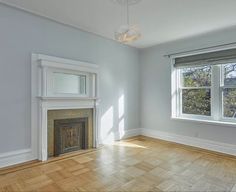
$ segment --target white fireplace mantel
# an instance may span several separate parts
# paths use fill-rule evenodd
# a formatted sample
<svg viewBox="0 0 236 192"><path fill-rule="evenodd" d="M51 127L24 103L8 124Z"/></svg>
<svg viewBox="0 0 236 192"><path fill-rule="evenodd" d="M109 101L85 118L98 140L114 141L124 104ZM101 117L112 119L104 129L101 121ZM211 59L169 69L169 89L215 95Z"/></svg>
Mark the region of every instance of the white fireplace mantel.
<svg viewBox="0 0 236 192"><path fill-rule="evenodd" d="M44 161L48 159L47 144L47 116L48 110L63 109L93 109L93 130L94 134L93 143L93 147L97 147L98 143L98 119L99 114L98 83L98 66L94 64L55 57L48 56L39 54L32 54L32 64L31 79L32 83L31 90L32 94L31 101L32 102L31 123L32 130L31 135L31 141L32 151L37 159ZM80 96L76 96L73 94L53 94L53 91L49 90L52 78L50 76L54 70L60 70L60 72L86 74L86 85L91 86L86 89L86 94Z"/></svg>

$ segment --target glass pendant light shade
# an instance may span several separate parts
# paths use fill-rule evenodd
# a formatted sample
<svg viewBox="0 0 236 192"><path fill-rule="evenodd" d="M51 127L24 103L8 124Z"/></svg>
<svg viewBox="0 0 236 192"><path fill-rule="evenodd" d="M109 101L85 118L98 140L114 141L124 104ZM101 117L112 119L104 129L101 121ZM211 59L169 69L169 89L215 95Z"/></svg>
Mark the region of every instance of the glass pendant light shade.
<svg viewBox="0 0 236 192"><path fill-rule="evenodd" d="M125 43L129 43L135 41L141 37L141 34L137 26L122 25L116 32L115 30L115 39L120 42Z"/></svg>
<svg viewBox="0 0 236 192"><path fill-rule="evenodd" d="M139 2L141 0L116 0L119 4L124 5L126 8L126 14L127 24L125 25L121 25L115 32L115 40L116 40L122 43L129 43L138 40L141 36L141 34L137 26L135 25L130 25L129 22L129 6L135 4Z"/></svg>

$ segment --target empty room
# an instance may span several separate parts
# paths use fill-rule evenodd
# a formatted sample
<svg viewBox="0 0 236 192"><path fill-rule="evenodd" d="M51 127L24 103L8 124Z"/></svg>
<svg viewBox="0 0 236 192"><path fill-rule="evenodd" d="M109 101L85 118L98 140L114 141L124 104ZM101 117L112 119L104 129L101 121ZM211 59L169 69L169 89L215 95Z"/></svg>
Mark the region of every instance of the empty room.
<svg viewBox="0 0 236 192"><path fill-rule="evenodd" d="M236 0L0 0L0 192L133 192L236 192L236 10Z"/></svg>

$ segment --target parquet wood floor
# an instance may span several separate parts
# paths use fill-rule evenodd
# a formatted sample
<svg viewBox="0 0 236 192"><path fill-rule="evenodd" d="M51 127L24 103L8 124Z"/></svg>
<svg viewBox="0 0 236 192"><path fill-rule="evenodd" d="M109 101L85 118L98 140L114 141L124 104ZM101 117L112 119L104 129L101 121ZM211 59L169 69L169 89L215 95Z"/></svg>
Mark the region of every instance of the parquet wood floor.
<svg viewBox="0 0 236 192"><path fill-rule="evenodd" d="M49 192L72 191L70 192L91 191L151 191L155 192L160 191L227 191L231 192L236 191L236 158L231 157L181 145L140 136L129 140L117 142L115 144L105 146L99 150L84 154L70 157L46 163L38 163L34 166L6 174L0 175L0 192L9 192L14 191L18 192L25 191L32 191L37 192L42 191Z"/></svg>

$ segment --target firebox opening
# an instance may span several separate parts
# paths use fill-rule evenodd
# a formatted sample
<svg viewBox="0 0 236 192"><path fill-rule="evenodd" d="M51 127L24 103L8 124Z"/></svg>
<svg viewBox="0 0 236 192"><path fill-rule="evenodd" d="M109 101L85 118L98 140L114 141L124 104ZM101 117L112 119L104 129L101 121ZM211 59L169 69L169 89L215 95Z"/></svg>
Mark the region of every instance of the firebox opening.
<svg viewBox="0 0 236 192"><path fill-rule="evenodd" d="M88 126L88 118L76 118L72 119L64 119L54 120L54 156L58 156L62 154L83 149L88 149L88 132L87 134Z"/></svg>

